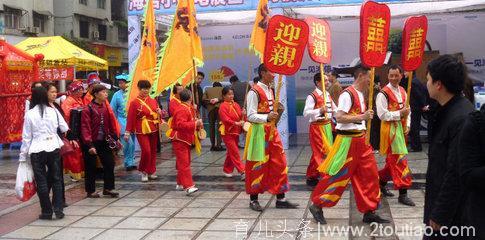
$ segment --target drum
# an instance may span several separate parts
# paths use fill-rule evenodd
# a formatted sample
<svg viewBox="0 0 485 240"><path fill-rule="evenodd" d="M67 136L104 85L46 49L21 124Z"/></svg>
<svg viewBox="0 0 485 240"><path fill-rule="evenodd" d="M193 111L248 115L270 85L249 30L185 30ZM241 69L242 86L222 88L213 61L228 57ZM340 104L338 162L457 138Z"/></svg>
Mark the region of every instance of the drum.
<svg viewBox="0 0 485 240"><path fill-rule="evenodd" d="M243 126L243 130L246 132L248 132L251 125L251 123L249 122L244 122Z"/></svg>
<svg viewBox="0 0 485 240"><path fill-rule="evenodd" d="M199 129L201 130L197 131L198 138L201 140L206 139L207 135L207 131L206 133L205 129Z"/></svg>
<svg viewBox="0 0 485 240"><path fill-rule="evenodd" d="M161 122L159 127L161 132L165 132L169 130L170 128L170 127L167 122L163 121L162 124Z"/></svg>

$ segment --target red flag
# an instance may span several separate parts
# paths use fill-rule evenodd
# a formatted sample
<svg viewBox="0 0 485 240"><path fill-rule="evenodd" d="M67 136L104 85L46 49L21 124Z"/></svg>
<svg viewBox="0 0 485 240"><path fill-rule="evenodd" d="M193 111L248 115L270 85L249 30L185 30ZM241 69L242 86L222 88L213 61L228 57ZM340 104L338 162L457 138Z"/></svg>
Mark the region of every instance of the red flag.
<svg viewBox="0 0 485 240"><path fill-rule="evenodd" d="M268 26L264 56L264 63L267 69L275 73L286 75L293 75L299 70L302 60L309 33L309 29L307 24L301 20L294 19L280 15L275 15L270 20Z"/></svg>
<svg viewBox="0 0 485 240"><path fill-rule="evenodd" d="M401 56L402 62L402 66L405 71L413 71L417 69L421 65L423 56L427 33L428 25L427 17L423 15L421 16L412 16L406 19L405 24L403 31L402 38L402 52Z"/></svg>
<svg viewBox="0 0 485 240"><path fill-rule="evenodd" d="M304 20L308 24L310 31L308 42L308 51L310 56L312 60L316 62L325 64L330 62L331 58L331 34L329 25L326 20L309 17Z"/></svg>
<svg viewBox="0 0 485 240"><path fill-rule="evenodd" d="M377 67L382 66L385 60L387 51L391 17L389 8L386 4L382 4L371 1L367 1L362 4L360 19L360 56L362 64L371 67Z"/></svg>

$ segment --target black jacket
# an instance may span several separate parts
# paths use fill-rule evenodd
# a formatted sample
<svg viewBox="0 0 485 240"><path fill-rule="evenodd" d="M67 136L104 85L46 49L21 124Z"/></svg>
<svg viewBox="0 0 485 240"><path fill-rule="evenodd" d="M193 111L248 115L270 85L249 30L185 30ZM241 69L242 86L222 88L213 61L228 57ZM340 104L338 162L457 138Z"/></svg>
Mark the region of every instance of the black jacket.
<svg viewBox="0 0 485 240"><path fill-rule="evenodd" d="M443 106L440 106L430 120L429 127L429 158L426 179L426 186L424 216L424 223L429 225L429 220L432 219L439 224L443 226L453 226L461 224L463 201L463 190L460 186L458 152L459 135L464 122L469 113L473 111L473 106L468 100L461 96L455 96Z"/></svg>
<svg viewBox="0 0 485 240"><path fill-rule="evenodd" d="M477 234L475 239L485 239L485 108L484 106L480 112L476 111L470 114L470 115L465 122L461 133L459 147L458 147L460 163L460 170L461 182L465 190L464 224L467 225L474 226Z"/></svg>

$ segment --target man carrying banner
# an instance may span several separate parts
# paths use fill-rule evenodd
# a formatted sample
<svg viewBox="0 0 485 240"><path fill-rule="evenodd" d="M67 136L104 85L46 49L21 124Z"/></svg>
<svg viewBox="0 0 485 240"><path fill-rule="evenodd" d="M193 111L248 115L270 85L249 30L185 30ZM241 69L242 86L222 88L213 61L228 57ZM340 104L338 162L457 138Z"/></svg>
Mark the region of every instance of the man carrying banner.
<svg viewBox="0 0 485 240"><path fill-rule="evenodd" d="M258 195L266 191L277 196L276 208L297 208L298 204L291 203L285 199L285 192L289 191L288 175L288 170L286 157L279 134L276 128L272 127L273 121L277 118L278 114L273 111L273 105L275 97L273 89L270 87L274 79L274 74L267 69L263 63L258 68L258 74L261 80L248 92L247 99L247 116L251 126L248 132L244 153L246 178L246 193L250 194L250 208L255 211L264 211L258 201Z"/></svg>
<svg viewBox="0 0 485 240"><path fill-rule="evenodd" d="M337 108L330 95L327 90L325 93L326 95L324 99L323 94L321 80L321 73L316 73L313 80L316 87L314 91L311 94L307 96L303 113L304 117L309 118L310 123L309 130L310 145L312 149L312 154L306 175L307 180L306 181L307 185L313 187L317 185L321 174L317 169L325 158L333 144L332 127L331 120L333 113ZM330 85L327 77L325 80L325 88L328 90Z"/></svg>
<svg viewBox="0 0 485 240"><path fill-rule="evenodd" d="M405 136L409 132L410 126L410 108L405 106L407 95L405 89L399 85L403 75L403 71L401 67L397 65L392 65L388 70L388 75L389 83L377 94L376 103L377 115L382 120L381 124L380 139L380 148L379 152L383 155L386 155L386 165L379 173L381 192L386 196L391 197L395 195L386 188L387 181L392 180L394 184L394 188L399 190L399 203L410 206L415 206L414 202L407 196L407 190L412 186L412 177L408 165L406 156L408 153L405 140Z"/></svg>
<svg viewBox="0 0 485 240"><path fill-rule="evenodd" d="M318 184L312 194L311 199L313 203L309 209L316 221L322 224L326 224L322 209L324 207L331 207L336 205L340 199L349 182L352 181L352 185L358 210L364 214L363 222L368 223L376 222L379 223L387 223L390 221L382 218L374 212L378 207L380 200L379 180L376 162L372 147L365 143L365 132L366 130L365 121L372 119L373 114L373 110L366 110L363 92L368 89L370 80L369 69L364 67L358 67L354 73L355 82L340 95L336 116L337 122L337 136L334 144L323 164L319 166L318 170L327 174Z"/></svg>

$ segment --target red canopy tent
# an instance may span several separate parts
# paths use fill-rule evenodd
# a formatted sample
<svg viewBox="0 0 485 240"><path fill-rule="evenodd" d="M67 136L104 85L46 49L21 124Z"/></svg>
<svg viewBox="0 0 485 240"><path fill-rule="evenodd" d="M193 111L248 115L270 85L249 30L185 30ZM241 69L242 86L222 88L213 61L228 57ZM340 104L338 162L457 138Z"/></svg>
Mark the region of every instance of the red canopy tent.
<svg viewBox="0 0 485 240"><path fill-rule="evenodd" d="M0 143L6 143L17 142L21 140L22 128L25 109L25 103L31 92L31 83L38 79L38 61L43 60L43 55L39 54L34 57L15 47L7 43L4 39L0 38Z"/></svg>

